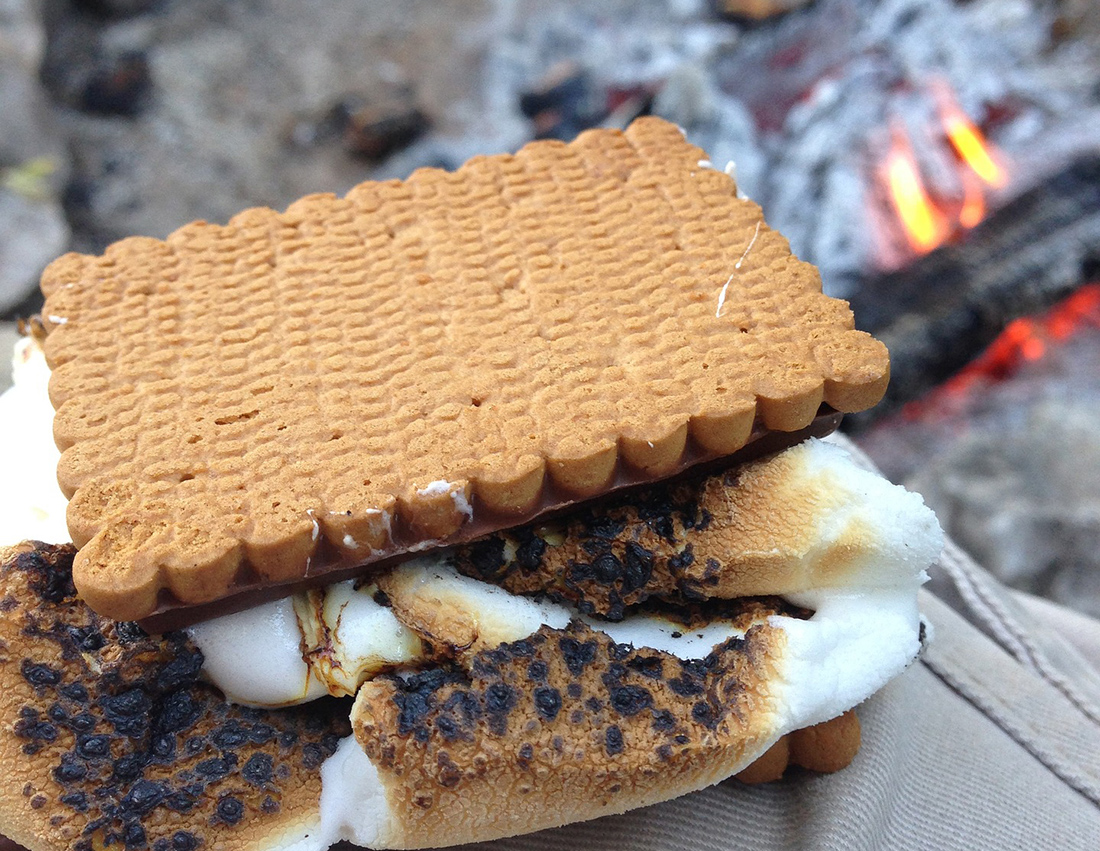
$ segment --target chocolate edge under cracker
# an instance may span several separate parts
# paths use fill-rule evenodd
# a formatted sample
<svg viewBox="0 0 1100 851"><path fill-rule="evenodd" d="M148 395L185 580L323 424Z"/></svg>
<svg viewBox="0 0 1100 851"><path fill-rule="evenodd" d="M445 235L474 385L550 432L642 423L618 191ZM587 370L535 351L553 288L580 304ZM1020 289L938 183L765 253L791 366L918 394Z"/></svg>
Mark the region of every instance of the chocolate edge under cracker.
<svg viewBox="0 0 1100 851"><path fill-rule="evenodd" d="M475 506L473 518L451 537L436 541L434 546L413 551L397 546L369 561L347 562L331 547L319 546L305 578L274 585L254 577L239 579L232 594L209 603L191 606L178 603L166 589L162 589L156 611L138 622L150 633L166 632L204 620L229 614L303 590L355 577L367 571L379 572L394 564L428 552L472 541L480 537L503 529L557 516L570 509L580 501L552 488L546 488L541 503L526 516L491 515ZM812 437L824 437L839 428L843 415L823 405L812 423L804 429L792 432L769 431L756 427L746 445L730 456L709 457L690 441L679 469L661 481L672 482L683 476L705 475L786 449ZM606 495L619 495L624 489L658 481L640 477L636 471L620 463L617 468L615 478ZM586 500L585 505L596 505L598 501Z"/></svg>

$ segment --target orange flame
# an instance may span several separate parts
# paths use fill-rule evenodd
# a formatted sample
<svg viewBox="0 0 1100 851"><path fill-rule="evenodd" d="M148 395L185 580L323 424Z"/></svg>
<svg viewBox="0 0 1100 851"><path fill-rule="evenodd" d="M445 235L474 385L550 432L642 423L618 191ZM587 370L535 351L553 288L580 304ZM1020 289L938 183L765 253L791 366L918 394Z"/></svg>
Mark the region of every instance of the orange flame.
<svg viewBox="0 0 1100 851"><path fill-rule="evenodd" d="M930 196L922 177L909 135L902 124L894 123L891 129L891 144L882 169L890 200L913 253L918 255L927 253L960 232L973 228L985 217L987 210L987 187L1000 188L1007 184L1007 170L1002 156L963 111L946 81L933 79L929 85L935 100L942 127L942 137L956 156L945 155L955 166L963 198L942 203Z"/></svg>
<svg viewBox="0 0 1100 851"><path fill-rule="evenodd" d="M988 185L997 188L1003 187L1007 181L1006 170L999 162L1000 156L962 109L955 98L949 85L944 80L933 80L932 86L946 135L961 160Z"/></svg>
<svg viewBox="0 0 1100 851"><path fill-rule="evenodd" d="M986 204L984 192L980 181L972 173L963 171L962 180L964 191L963 203L958 215L958 223L967 230L974 228L984 217L986 212Z"/></svg>
<svg viewBox="0 0 1100 851"><path fill-rule="evenodd" d="M948 231L945 219L932 202L925 189L914 154L904 131L895 127L892 137L892 144L886 160L885 169L891 200L914 252L921 254L929 252L946 238Z"/></svg>
<svg viewBox="0 0 1100 851"><path fill-rule="evenodd" d="M1004 169L995 162L991 153L991 147L978 130L965 116L954 116L946 119L946 129L948 137L958 154L971 169L988 184L994 187L1003 187L1006 181Z"/></svg>

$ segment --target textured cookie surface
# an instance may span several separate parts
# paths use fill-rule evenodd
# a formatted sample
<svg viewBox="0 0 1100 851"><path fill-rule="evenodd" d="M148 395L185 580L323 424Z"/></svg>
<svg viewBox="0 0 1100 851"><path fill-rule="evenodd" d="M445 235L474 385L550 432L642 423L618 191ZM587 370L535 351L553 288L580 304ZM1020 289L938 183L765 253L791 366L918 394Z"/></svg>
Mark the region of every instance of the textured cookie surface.
<svg viewBox="0 0 1100 851"><path fill-rule="evenodd" d="M676 469L686 450L721 456L743 446L755 421L784 432L806 427L823 401L843 412L872 406L884 391L889 366L884 347L854 328L847 304L822 296L817 270L797 260L725 174L699 165L704 154L665 121L644 118L625 131L589 131L570 144L535 142L516 154L474 159L454 173L422 169L404 182L364 183L342 198L309 195L282 212L246 210L224 227L195 222L161 241L134 237L111 246L102 256L65 255L43 274L51 380L61 488L73 497L67 520L81 552L75 570L78 587L93 608L121 620L152 612L162 588L189 605L228 594L242 576L277 583L306 575L321 549L352 564L393 550L392 536L446 540L482 508L515 515L532 508L548 486L585 497L603 489L619 464L653 479Z"/></svg>
<svg viewBox="0 0 1100 851"><path fill-rule="evenodd" d="M89 851L106 847L182 851L213 847L237 851L267 848L287 837L304 833L316 823L322 763L350 731L347 702L329 701L301 708L267 711L231 706L212 687L198 680L202 656L181 633L150 639L133 624L104 621L77 599L71 580L72 546L0 548L0 756L5 767L0 792L0 831L33 851Z"/></svg>

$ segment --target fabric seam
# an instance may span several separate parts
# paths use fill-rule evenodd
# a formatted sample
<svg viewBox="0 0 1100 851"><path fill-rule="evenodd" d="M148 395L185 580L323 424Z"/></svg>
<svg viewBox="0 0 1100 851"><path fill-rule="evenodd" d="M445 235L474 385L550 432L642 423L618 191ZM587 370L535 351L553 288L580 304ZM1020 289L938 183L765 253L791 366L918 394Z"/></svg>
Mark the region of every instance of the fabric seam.
<svg viewBox="0 0 1100 851"><path fill-rule="evenodd" d="M1008 651L1066 698L1075 708L1095 724L1100 724L1100 710L1093 706L1091 701L1079 693L1073 686L1050 662L1043 651L1030 640L1026 631L1019 626L999 601L970 574L963 560L967 556L952 541L948 540L941 563L941 567L947 568L946 562L951 561L953 569L948 572L975 615L981 617L983 613L976 608L978 602L984 605L986 615L993 618L1018 649L1016 653L1006 647ZM967 587L963 588L959 581L965 581Z"/></svg>
<svg viewBox="0 0 1100 851"><path fill-rule="evenodd" d="M933 675L977 710L1007 736L1015 742L1065 784L1086 799L1096 808L1100 810L1100 790L1092 780L1063 765L1063 761L1026 735L1003 711L982 697L973 689L950 672L947 667L931 660L925 655L919 660Z"/></svg>

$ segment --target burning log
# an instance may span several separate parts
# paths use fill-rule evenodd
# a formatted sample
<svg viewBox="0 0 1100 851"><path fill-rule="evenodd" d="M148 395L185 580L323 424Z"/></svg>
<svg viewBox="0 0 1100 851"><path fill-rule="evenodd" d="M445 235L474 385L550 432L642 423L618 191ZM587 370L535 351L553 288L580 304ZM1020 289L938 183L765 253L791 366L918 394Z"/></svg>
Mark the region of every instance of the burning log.
<svg viewBox="0 0 1100 851"><path fill-rule="evenodd" d="M892 354L892 379L885 401L871 413L851 418L857 429L944 382L982 352L1011 321L1047 308L1095 276L1100 267L1100 151L1077 159L1064 169L1013 200L982 221L955 244L941 246L902 269L866 278L850 300L858 326L875 334L887 344Z"/></svg>

